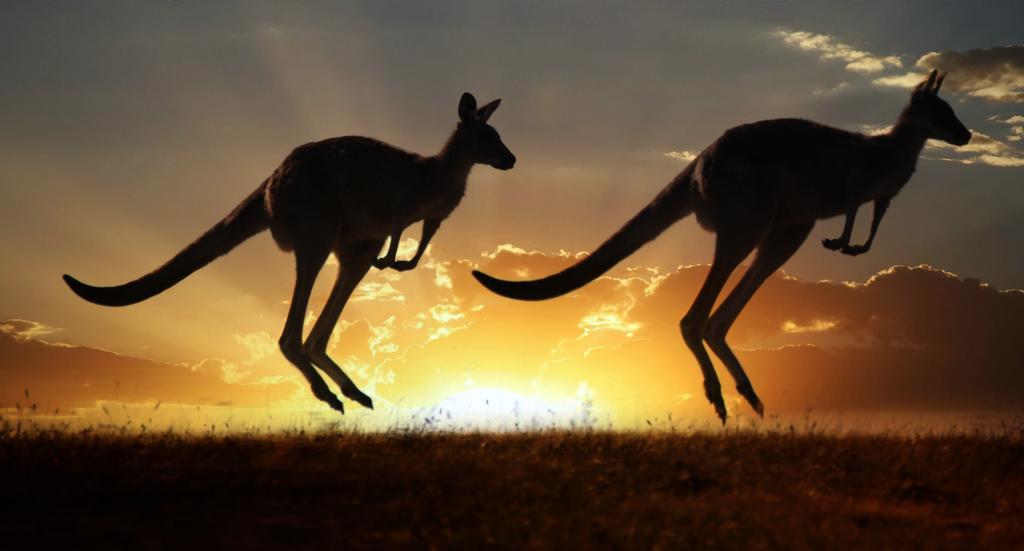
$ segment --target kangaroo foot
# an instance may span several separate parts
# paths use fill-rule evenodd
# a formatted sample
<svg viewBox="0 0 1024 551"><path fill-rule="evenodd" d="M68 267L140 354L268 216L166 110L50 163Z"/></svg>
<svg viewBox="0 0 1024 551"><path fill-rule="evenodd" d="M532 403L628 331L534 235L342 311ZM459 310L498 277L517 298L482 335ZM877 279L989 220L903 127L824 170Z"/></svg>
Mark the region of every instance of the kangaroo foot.
<svg viewBox="0 0 1024 551"><path fill-rule="evenodd" d="M340 389L343 396L354 401L367 408L373 409L372 399L368 396L359 390L353 382L325 352L325 346L318 346L312 342L307 344L306 350L309 357L314 364L322 369L333 379Z"/></svg>
<svg viewBox="0 0 1024 551"><path fill-rule="evenodd" d="M343 414L345 412L343 403L324 385L321 387L318 385L312 388L312 390L315 397L328 404L333 409Z"/></svg>
<svg viewBox="0 0 1024 551"><path fill-rule="evenodd" d="M709 384L705 383L705 390L706 396L715 409L717 415L724 426L727 418L727 412L719 384Z"/></svg>
<svg viewBox="0 0 1024 551"><path fill-rule="evenodd" d="M341 388L343 395L347 398L352 400L369 409L374 409L372 399L360 390L354 385L346 386Z"/></svg>
<svg viewBox="0 0 1024 551"><path fill-rule="evenodd" d="M748 381L737 385L736 389L746 400L760 417L763 419L764 406L756 394L752 386Z"/></svg>
<svg viewBox="0 0 1024 551"><path fill-rule="evenodd" d="M868 251L869 249L862 245L850 245L842 247L841 252L846 255L855 256L862 254Z"/></svg>

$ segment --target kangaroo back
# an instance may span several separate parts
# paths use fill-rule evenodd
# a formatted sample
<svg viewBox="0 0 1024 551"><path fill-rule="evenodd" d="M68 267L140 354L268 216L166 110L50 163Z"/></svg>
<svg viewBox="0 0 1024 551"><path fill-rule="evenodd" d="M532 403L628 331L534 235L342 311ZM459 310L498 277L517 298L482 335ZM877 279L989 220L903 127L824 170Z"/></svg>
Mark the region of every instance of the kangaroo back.
<svg viewBox="0 0 1024 551"><path fill-rule="evenodd" d="M225 254L247 239L268 228L268 219L264 204L264 194L266 183L265 181L227 216L158 269L133 281L121 285L108 287L97 287L85 284L66 274L62 277L74 293L90 302L106 306L123 306L141 302L166 290L215 259Z"/></svg>
<svg viewBox="0 0 1024 551"><path fill-rule="evenodd" d="M688 168L662 191L657 197L591 254L576 264L559 273L538 280L526 281L510 281L498 279L478 271L473 271L474 277L489 290L505 297L521 300L546 300L574 291L597 278L655 238L679 220L690 214L693 210L690 194L692 169Z"/></svg>

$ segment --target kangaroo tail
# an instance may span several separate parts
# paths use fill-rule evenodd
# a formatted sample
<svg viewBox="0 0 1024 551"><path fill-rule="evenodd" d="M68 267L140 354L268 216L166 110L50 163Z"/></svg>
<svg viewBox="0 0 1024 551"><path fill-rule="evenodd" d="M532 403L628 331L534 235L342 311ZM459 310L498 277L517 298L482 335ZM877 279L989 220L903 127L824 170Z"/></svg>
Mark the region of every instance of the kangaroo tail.
<svg viewBox="0 0 1024 551"><path fill-rule="evenodd" d="M498 279L478 271L473 271L473 275L480 283L493 292L509 298L534 301L549 299L574 291L597 278L655 238L672 225L692 212L689 171L685 171L656 198L592 253L581 261L563 271L541 279L528 281L510 281Z"/></svg>
<svg viewBox="0 0 1024 551"><path fill-rule="evenodd" d="M92 303L107 306L123 306L141 302L166 290L217 258L225 254L249 238L268 228L268 219L264 205L264 193L266 181L222 220L185 248L165 264L152 272L125 284L108 287L98 287L85 284L67 274L63 275L64 280L75 294Z"/></svg>

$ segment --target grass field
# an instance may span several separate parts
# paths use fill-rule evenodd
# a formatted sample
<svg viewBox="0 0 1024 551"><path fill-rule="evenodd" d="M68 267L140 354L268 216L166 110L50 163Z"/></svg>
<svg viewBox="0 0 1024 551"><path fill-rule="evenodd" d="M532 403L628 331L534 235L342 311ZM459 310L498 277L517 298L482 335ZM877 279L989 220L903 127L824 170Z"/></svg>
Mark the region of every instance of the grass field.
<svg viewBox="0 0 1024 551"><path fill-rule="evenodd" d="M0 518L0 548L63 544L73 547L279 547L387 548L452 546L671 548L719 546L729 548L1021 548L1024 544L1024 443L1020 434L916 436L838 435L729 431L690 434L559 432L496 435L417 433L368 434L336 433L232 436L130 435L9 430L0 437L0 480L6 512Z"/></svg>

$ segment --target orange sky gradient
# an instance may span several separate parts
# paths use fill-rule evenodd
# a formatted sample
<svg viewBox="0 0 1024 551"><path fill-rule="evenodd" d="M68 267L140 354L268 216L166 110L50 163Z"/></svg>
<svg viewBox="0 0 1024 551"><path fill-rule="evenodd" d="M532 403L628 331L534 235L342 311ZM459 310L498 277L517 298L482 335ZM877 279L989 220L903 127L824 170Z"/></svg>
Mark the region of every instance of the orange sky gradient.
<svg viewBox="0 0 1024 551"><path fill-rule="evenodd" d="M288 422L312 418L351 427L386 428L400 422L445 422L451 410L512 399L504 418L635 428L655 419L713 420L696 364L679 336L678 321L695 297L712 252L713 238L687 218L605 276L570 296L541 303L518 303L489 294L469 276L472 268L513 279L545 275L564 267L612 234L729 126L770 118L803 117L853 131L874 132L891 124L908 98L908 88L933 66L951 69L943 94L976 138L960 151L929 143L912 180L894 201L870 253L853 258L823 249L820 240L840 234L842 219L820 222L796 256L764 286L738 320L730 339L770 414L833 410L1019 410L1024 389L1024 291L1024 187L1024 55L1015 3L906 3L866 10L856 5L689 3L369 3L77 4L13 3L0 6L0 233L0 416L87 414L101 419L133 407L132 422L196 423L196 410ZM456 123L456 103L464 90L481 100L504 99L491 121L520 161L511 172L475 167L463 203L442 226L420 268L406 273L371 271L343 313L329 352L379 406L371 413L350 402L344 419L317 402L276 348L294 279L292 259L261 234L163 294L130 308L102 308L79 300L60 281L64 272L96 285L119 284L156 268L221 218L267 177L295 145L336 135L365 134L419 153L436 153ZM326 299L336 266L327 266L314 291L307 329ZM719 365L731 415L751 417ZM420 228L408 229L400 257L410 257ZM862 210L854 242L865 238L868 214Z"/></svg>

